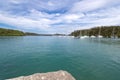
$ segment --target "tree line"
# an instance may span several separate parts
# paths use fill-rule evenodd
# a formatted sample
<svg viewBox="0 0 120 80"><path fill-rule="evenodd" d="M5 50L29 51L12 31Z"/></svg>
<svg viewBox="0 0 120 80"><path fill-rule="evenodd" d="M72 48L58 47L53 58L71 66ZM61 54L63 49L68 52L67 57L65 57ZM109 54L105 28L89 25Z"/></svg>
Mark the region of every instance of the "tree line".
<svg viewBox="0 0 120 80"><path fill-rule="evenodd" d="M76 37L81 35L82 36L86 35L89 36L96 36L100 35L106 38L110 38L111 36L120 38L120 26L98 26L100 27L95 27L90 29L78 30L75 31L70 34L71 36L75 36Z"/></svg>
<svg viewBox="0 0 120 80"><path fill-rule="evenodd" d="M0 36L24 36L26 34L24 32L17 30L8 29L0 28Z"/></svg>
<svg viewBox="0 0 120 80"><path fill-rule="evenodd" d="M17 30L10 29L0 28L0 36L65 36L65 34L41 34L29 32L25 32Z"/></svg>

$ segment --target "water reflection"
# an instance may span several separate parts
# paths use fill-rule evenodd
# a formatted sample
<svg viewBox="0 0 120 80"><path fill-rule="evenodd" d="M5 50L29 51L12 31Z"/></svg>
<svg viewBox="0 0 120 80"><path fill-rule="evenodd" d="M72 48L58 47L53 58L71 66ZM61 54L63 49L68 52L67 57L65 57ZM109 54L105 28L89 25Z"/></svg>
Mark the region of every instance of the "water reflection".
<svg viewBox="0 0 120 80"><path fill-rule="evenodd" d="M100 44L103 43L101 44L114 45L120 45L120 39L111 39L103 38L101 39L90 39L91 42L100 43Z"/></svg>
<svg viewBox="0 0 120 80"><path fill-rule="evenodd" d="M0 40L10 40L13 39L11 40L16 39L23 39L25 37L23 36L0 36Z"/></svg>

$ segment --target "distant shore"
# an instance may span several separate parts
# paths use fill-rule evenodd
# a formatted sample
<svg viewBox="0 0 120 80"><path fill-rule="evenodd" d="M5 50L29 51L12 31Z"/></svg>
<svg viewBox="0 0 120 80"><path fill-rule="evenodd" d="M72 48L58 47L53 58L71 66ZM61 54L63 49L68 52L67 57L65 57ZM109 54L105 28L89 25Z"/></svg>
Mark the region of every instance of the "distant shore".
<svg viewBox="0 0 120 80"><path fill-rule="evenodd" d="M0 36L68 36L65 34L56 34L58 33L54 34L41 34L29 32L25 32L17 30L10 29L0 28Z"/></svg>
<svg viewBox="0 0 120 80"><path fill-rule="evenodd" d="M73 31L70 35L75 36L75 37L78 36L95 36L95 37L99 36L103 36L105 38L109 38L113 37L116 38L120 38L120 26L99 26L97 27L92 28L88 29L78 30Z"/></svg>

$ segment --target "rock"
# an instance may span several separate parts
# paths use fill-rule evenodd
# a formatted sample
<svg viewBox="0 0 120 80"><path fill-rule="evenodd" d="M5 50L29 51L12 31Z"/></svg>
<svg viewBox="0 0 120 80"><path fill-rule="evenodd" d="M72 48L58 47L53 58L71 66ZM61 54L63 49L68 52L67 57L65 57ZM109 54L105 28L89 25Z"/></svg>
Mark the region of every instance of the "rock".
<svg viewBox="0 0 120 80"><path fill-rule="evenodd" d="M65 71L60 70L60 71L53 72L43 73L38 73L31 75L27 76L23 76L11 79L6 79L9 80L75 80L74 76L73 78L71 74Z"/></svg>

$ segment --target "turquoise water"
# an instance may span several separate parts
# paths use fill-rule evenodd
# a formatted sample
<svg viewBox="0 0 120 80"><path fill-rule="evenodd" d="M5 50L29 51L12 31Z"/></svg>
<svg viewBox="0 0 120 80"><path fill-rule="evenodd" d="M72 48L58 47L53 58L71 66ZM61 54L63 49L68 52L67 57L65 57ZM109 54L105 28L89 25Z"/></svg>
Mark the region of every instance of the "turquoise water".
<svg viewBox="0 0 120 80"><path fill-rule="evenodd" d="M29 75L35 73L45 72L61 70L65 70L69 72L78 80L120 80L120 40L102 39L101 40L95 39L85 39L79 40L81 39L75 39L67 37L50 37L30 36L26 36L24 37L0 37L0 80L2 80L19 76L25 75Z"/></svg>

